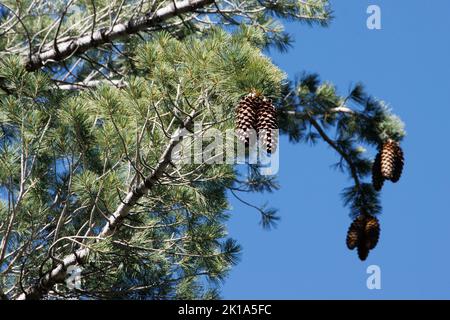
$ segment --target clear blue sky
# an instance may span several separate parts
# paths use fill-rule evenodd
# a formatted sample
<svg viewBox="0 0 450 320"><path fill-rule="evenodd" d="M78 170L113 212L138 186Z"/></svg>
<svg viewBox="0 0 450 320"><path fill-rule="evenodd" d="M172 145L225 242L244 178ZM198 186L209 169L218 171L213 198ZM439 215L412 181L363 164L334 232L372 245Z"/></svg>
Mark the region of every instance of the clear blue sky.
<svg viewBox="0 0 450 320"><path fill-rule="evenodd" d="M333 0L335 18L329 28L309 27L297 24L286 24L287 30L295 37L294 47L286 54L271 53L274 62L292 77L301 71L318 72L322 79L335 83L344 95L351 84L362 80L369 93L388 102L405 123L408 134L403 144L406 158L406 165L401 181L395 185L388 183L382 193L383 212L379 217L382 229L379 245L371 252L367 261L361 262L354 251L349 251L345 245L346 232L351 221L340 197L341 189L352 184L344 175L329 167L339 158L333 151L322 143L314 147L289 144L286 138L281 140L279 181L282 189L272 194L258 195L242 195L253 203L269 202L271 206L278 208L282 219L277 229L265 232L258 224L259 213L233 200L233 216L228 224L229 234L243 246L242 260L233 270L223 286L223 297L229 299L450 299L450 160L448 124L450 117L450 0L421 1L417 0ZM366 25L366 10L369 4L380 5L382 12L382 30L367 30ZM381 267L381 290L368 290L366 286L366 267L373 264Z"/></svg>

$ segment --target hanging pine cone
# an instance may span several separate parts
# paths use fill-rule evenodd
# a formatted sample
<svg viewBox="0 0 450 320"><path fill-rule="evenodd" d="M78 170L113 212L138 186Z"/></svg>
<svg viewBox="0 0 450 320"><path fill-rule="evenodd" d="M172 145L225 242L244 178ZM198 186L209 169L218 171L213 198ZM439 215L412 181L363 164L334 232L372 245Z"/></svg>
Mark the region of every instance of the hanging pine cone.
<svg viewBox="0 0 450 320"><path fill-rule="evenodd" d="M254 139L256 142L256 111L263 100L253 91L247 95L243 98L241 100L235 109L237 136L240 141L244 142L247 147L250 141L250 137L253 133L255 135Z"/></svg>
<svg viewBox="0 0 450 320"><path fill-rule="evenodd" d="M359 258L363 261L367 259L370 250L374 249L377 243L379 238L380 228L377 218L371 216L363 215L359 215L352 223L348 231L347 236L346 242L347 246L350 250L357 248Z"/></svg>
<svg viewBox="0 0 450 320"><path fill-rule="evenodd" d="M257 110L257 117L256 128L259 135L260 141L262 141L262 145L266 150L269 154L275 151L278 143L278 138L277 134L275 130L278 129L277 118L277 113L275 108L270 99L263 97L262 102L259 106Z"/></svg>
<svg viewBox="0 0 450 320"><path fill-rule="evenodd" d="M382 187L385 180L389 180L395 183L398 182L401 176L404 164L404 157L403 152L398 142L389 139L388 141L382 144L373 164L372 171L372 178L373 186L376 191L380 191Z"/></svg>
<svg viewBox="0 0 450 320"><path fill-rule="evenodd" d="M395 183L399 181L402 174L403 169L404 165L404 155L403 151L399 145L397 144L396 152L395 169L391 180L394 184Z"/></svg>
<svg viewBox="0 0 450 320"><path fill-rule="evenodd" d="M381 148L381 172L383 177L387 180L389 180L395 183L399 180L402 173L404 161L403 152L398 142L391 140L386 141Z"/></svg>
<svg viewBox="0 0 450 320"><path fill-rule="evenodd" d="M364 230L365 226L365 221L364 216L360 215L353 221L349 228L347 235L346 243L348 248L352 250L358 246L359 241L361 238L362 231Z"/></svg>
<svg viewBox="0 0 450 320"><path fill-rule="evenodd" d="M372 182L373 186L376 191L380 191L382 189L384 182L384 178L381 172L381 153L378 153L373 164L372 171Z"/></svg>

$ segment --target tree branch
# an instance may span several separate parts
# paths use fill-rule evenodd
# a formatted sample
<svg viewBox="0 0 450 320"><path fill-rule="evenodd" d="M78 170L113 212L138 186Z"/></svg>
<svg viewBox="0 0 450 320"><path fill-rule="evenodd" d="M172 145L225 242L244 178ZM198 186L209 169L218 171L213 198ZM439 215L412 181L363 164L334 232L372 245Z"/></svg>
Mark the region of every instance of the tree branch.
<svg viewBox="0 0 450 320"><path fill-rule="evenodd" d="M98 47L121 37L137 33L180 14L193 11L198 8L211 4L214 0L184 0L176 2L175 1L153 13L149 13L142 17L130 20L126 23L118 24L110 28L103 28L91 33L72 39L67 39L59 43L55 46L53 42L44 46L42 51L32 55L24 62L28 71L33 71L38 69L50 61L61 61L71 56L76 53L82 53L92 48Z"/></svg>
<svg viewBox="0 0 450 320"><path fill-rule="evenodd" d="M83 90L97 87L103 84L111 84L117 87L118 88L122 88L127 86L128 84L122 79L118 80L108 80L110 81L102 80L93 80L82 82L73 83L73 84L65 82L55 81L57 83L65 83L63 84L57 84L57 88L61 90Z"/></svg>
<svg viewBox="0 0 450 320"><path fill-rule="evenodd" d="M345 106L340 106L327 110L331 113L341 113L354 114L355 112L355 111ZM303 113L299 113L298 111L292 110L283 111L286 113L286 114L295 116L296 115L303 115Z"/></svg>
<svg viewBox="0 0 450 320"><path fill-rule="evenodd" d="M311 115L307 114L308 119L313 127L317 130L319 134L325 142L326 142L337 152L341 155L341 156L347 163L350 169L351 174L353 179L354 179L356 187L357 187L359 191L361 188L361 183L358 174L357 170L352 160L349 155L347 155L344 151L340 149L338 145L330 138L328 136L320 125Z"/></svg>

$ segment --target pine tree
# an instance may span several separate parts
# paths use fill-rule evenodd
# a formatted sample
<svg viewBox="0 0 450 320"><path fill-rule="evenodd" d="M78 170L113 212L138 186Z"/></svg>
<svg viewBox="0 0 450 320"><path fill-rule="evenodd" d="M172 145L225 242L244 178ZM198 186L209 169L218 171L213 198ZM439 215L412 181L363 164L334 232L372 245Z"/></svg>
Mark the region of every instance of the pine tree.
<svg viewBox="0 0 450 320"><path fill-rule="evenodd" d="M272 191L278 188L276 177L260 174L260 164L247 164L248 175L244 177L229 163L207 163L222 153L211 153L199 163L185 160L207 154L208 145L189 153L211 128L222 131L241 129L243 135L250 126L261 132L278 128L294 142L312 142L321 139L332 147L342 159L337 166L348 172L355 183L342 193L353 217L363 213L372 217L381 212L378 195L370 184L362 180L370 174L372 164L361 145L374 146L389 138L400 142L404 135L403 124L382 102L371 98L359 84L346 96L340 96L332 84L320 82L318 76L306 75L296 84L287 82L285 74L263 54L267 48L288 49L291 38L283 30L280 18L325 26L331 20L331 9L327 0L230 2L202 0L163 1L111 1L107 3L92 1L36 2L26 0L1 2L0 8L0 296L9 299L63 299L72 298L115 299L215 299L220 297L220 283L240 258L241 248L227 233L225 222L230 214L228 196L242 200L239 193ZM279 218L275 209L251 205L260 212L262 227L273 227ZM82 287L75 291L64 282L74 267L81 269ZM262 136L268 152L273 152L278 142L272 131ZM375 247L376 223L366 224L369 250ZM253 115L248 95L253 89L261 95L261 101ZM238 104L238 120L232 116ZM330 138L330 132L337 132L337 139Z"/></svg>

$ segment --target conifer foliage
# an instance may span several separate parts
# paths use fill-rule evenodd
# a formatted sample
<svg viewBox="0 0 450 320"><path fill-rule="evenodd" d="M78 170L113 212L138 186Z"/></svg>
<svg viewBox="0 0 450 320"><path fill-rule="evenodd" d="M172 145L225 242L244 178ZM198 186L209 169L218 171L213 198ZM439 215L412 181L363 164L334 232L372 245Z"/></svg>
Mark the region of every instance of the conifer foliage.
<svg viewBox="0 0 450 320"><path fill-rule="evenodd" d="M381 212L378 189L385 180L397 181L402 173L403 157L399 144L405 135L402 122L382 102L369 96L360 84L342 97L331 83L322 83L317 75L306 75L297 83L288 83L286 75L263 54L267 48L287 49L292 41L282 26L282 18L321 27L329 24L332 11L327 0L234 1L188 0L164 1L42 1L24 0L0 2L0 297L8 299L218 299L220 285L240 258L241 248L227 233L226 221L231 215L229 197L234 197L260 212L262 227L273 227L279 218L275 209L252 204L241 196L254 192L271 192L279 187L275 176L260 174L261 163L247 165L247 175L228 162L213 162L224 150L211 151L207 143L200 143L199 149L192 148L213 131L223 133L236 130L241 141L249 143L248 131L254 128L268 153L274 153L278 143L275 129L289 136L291 142L315 143L321 139L340 156L336 167L347 173L353 182L343 193L344 202L354 220L347 241L349 248L357 248L362 259L375 247L379 234L379 224L375 216ZM389 140L395 140L383 147L374 167L365 149ZM81 271L81 288L73 289L65 281L72 269ZM372 170L378 186L364 181Z"/></svg>
<svg viewBox="0 0 450 320"><path fill-rule="evenodd" d="M12 93L1 96L1 118L3 127L0 182L6 186L17 183L11 193L19 193L15 202L13 221L7 247L2 246L3 252L15 252L19 261L13 259L14 255L6 256L6 263L27 265L20 278L26 291L22 292L17 273L6 270L1 280L17 284L10 293L11 298L71 297L81 295L94 298L135 298L139 299L188 298L217 298L219 284L239 258L240 246L228 236L225 227L229 206L226 193L230 189L244 189L249 184L253 190L271 191L276 186L269 178L256 176L250 181L238 179L232 165L225 163L208 165L173 159L171 154L191 149L194 137L205 135L211 124L221 132L234 129L234 122L229 116L237 99L245 91L235 84L239 81L255 85L271 95L279 96L285 75L260 53L260 48L246 38L243 33L228 34L215 29L200 39L192 36L182 42L165 33L160 33L137 49L133 58L137 71L135 76L126 78L127 85L123 88L105 84L86 91L57 90L45 72L28 73L16 57L7 58L0 66L1 75L8 80L3 83ZM64 281L66 270L74 264L82 267L83 293L56 284ZM271 209L260 208L266 226L277 218ZM230 70L229 60L238 55L248 63ZM2 223L7 221L7 207L1 204ZM206 124L197 130L193 122L199 119ZM16 165L22 158L26 159L26 169ZM41 239L32 244L28 239ZM19 251L25 243L27 251Z"/></svg>
<svg viewBox="0 0 450 320"><path fill-rule="evenodd" d="M398 181L402 171L403 163L403 155L399 143L405 135L404 125L400 119L390 111L384 102L376 99L367 94L361 84L355 85L346 96L339 96L335 87L329 83L321 83L318 76L313 74L305 74L298 83L286 85L283 90L285 97L281 102L280 115L280 126L282 133L288 134L291 141L314 143L321 139L331 147L339 155L340 159L334 166L340 170L348 173L354 184L344 189L342 194L344 203L350 210L350 216L354 219L348 231L346 242L349 249L357 248L360 259L365 260L368 256L370 250L374 249L378 241L380 230L379 223L376 216L381 213L379 194L385 180ZM382 141L386 141L373 162L365 147L379 146ZM363 180L372 173L372 184ZM336 130L336 138L332 138L330 131Z"/></svg>

